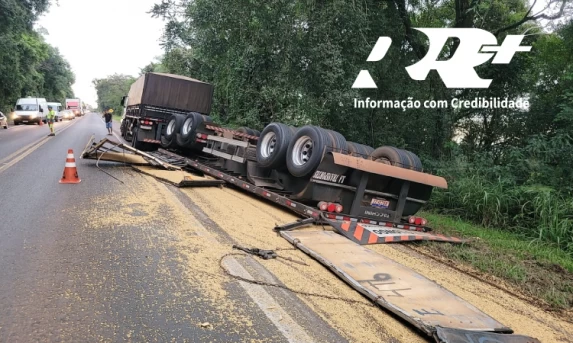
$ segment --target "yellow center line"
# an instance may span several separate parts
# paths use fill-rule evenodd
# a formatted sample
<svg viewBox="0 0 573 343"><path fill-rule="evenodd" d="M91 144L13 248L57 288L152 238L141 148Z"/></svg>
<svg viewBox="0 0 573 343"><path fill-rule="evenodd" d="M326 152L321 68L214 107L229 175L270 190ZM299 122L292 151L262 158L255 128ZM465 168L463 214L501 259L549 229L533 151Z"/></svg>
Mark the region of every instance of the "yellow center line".
<svg viewBox="0 0 573 343"><path fill-rule="evenodd" d="M30 154L51 139L51 137L44 137L38 141L34 142L19 150L13 153L7 157L0 161L0 164L6 161L11 161L0 167L0 173L1 173L14 165ZM64 131L68 128L75 124L73 121L72 123L60 129L59 132L60 133Z"/></svg>

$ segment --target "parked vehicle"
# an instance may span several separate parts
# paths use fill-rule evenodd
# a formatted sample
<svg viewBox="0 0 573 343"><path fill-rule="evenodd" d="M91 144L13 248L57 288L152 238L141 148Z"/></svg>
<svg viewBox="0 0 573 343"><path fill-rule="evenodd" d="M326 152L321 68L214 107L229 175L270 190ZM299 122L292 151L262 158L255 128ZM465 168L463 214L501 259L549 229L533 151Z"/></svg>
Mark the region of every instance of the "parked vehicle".
<svg viewBox="0 0 573 343"><path fill-rule="evenodd" d="M40 122L47 122L46 116L48 111L46 99L44 98L36 98L29 97L25 98L18 99L14 111L14 125L19 125L23 123L27 124L32 123L40 124Z"/></svg>
<svg viewBox="0 0 573 343"><path fill-rule="evenodd" d="M61 120L71 120L75 119L75 114L70 110L64 110L60 112L60 116Z"/></svg>
<svg viewBox="0 0 573 343"><path fill-rule="evenodd" d="M245 127L234 130L224 128L213 122L210 116L213 88L210 84L194 79L177 75L157 73L147 73L139 78L131 87L129 93L122 100L124 112L120 129L122 135L134 148L144 151L154 151L161 147L179 152L184 156L209 160L209 167L248 181L252 185L284 194L290 199L309 205L330 208L341 215L347 214L375 221L389 220L394 222L402 220L402 216L414 216L429 199L433 188L442 185L442 181L436 181L434 176L423 173L421 160L412 152L389 146L375 148L348 141L338 132L310 125L298 128L281 123L270 123L261 132ZM363 194L362 198L356 200L356 194Z"/></svg>
<svg viewBox="0 0 573 343"><path fill-rule="evenodd" d="M55 120L56 122L60 121L60 123L63 119L61 118L60 111L62 111L62 104L58 102L47 102L48 106L52 106L52 108L55 112L56 116L55 115Z"/></svg>
<svg viewBox="0 0 573 343"><path fill-rule="evenodd" d="M73 111L75 117L79 117L83 115L84 114L82 106L82 102L81 99L77 98L75 99L66 99L65 102L65 109Z"/></svg>
<svg viewBox="0 0 573 343"><path fill-rule="evenodd" d="M1 125L4 129L8 129L8 120L6 116L1 112L0 113L0 127Z"/></svg>

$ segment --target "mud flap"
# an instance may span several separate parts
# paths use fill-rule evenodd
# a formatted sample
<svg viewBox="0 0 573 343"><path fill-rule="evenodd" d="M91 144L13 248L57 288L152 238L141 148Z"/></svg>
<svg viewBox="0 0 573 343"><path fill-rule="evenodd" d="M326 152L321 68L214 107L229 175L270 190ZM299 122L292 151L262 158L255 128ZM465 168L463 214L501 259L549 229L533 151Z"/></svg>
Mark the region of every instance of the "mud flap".
<svg viewBox="0 0 573 343"><path fill-rule="evenodd" d="M393 243L411 241L437 241L455 243L465 243L469 240L432 233L421 232L392 228L376 225L360 223L353 221L343 221L326 219L329 224L341 234L356 243L362 245L374 244Z"/></svg>
<svg viewBox="0 0 573 343"><path fill-rule="evenodd" d="M429 336L435 338L438 327L464 330L509 333L513 331L441 286L419 274L413 270L367 248L359 245L332 231L281 231L281 236L328 268L356 290L383 308L395 314L424 332ZM445 331L446 340L451 331ZM475 342L485 343L488 340Z"/></svg>
<svg viewBox="0 0 573 343"><path fill-rule="evenodd" d="M440 343L541 343L538 339L521 335L514 335L500 334L485 332L478 332L456 329L438 327L435 336L436 341Z"/></svg>

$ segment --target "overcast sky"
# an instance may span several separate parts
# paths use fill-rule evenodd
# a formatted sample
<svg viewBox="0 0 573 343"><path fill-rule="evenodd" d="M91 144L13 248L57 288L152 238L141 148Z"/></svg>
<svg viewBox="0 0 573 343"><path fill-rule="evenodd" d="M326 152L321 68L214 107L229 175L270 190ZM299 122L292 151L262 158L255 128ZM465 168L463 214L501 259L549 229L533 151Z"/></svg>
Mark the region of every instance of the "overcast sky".
<svg viewBox="0 0 573 343"><path fill-rule="evenodd" d="M76 76L76 81L73 87L74 93L88 104L95 106L97 97L92 82L93 78L102 78L116 73L136 76L141 68L150 63L156 57L163 54L158 42L165 26L162 20L153 18L147 13L158 0L59 0L59 7L54 0L48 13L44 14L38 22L38 26L44 27L48 32L46 39L49 44L58 48L63 56L71 65L72 69Z"/></svg>

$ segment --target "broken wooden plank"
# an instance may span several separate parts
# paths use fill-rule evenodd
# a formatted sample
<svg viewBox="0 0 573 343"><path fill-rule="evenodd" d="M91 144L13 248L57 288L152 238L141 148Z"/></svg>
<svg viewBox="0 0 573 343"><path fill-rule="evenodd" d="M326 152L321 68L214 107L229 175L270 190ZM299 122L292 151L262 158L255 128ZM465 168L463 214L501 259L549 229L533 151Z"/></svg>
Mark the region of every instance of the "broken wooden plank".
<svg viewBox="0 0 573 343"><path fill-rule="evenodd" d="M103 148L107 144L111 145L112 147L105 149L108 151L116 147L124 150L131 151L133 154L141 156L145 158L149 161L152 161L158 165L166 169L171 170L182 170L182 168L162 161L156 157L125 144L114 141L107 138L103 138L99 143L93 143L90 148L86 147L86 148L82 154L82 158L90 156L94 156L95 154L95 159L101 159L101 155L98 157L98 149ZM89 142L93 141L94 136L93 135Z"/></svg>
<svg viewBox="0 0 573 343"><path fill-rule="evenodd" d="M127 154L119 152L102 152L100 153L96 152L86 155L82 158L87 159L92 159L102 161L117 162L130 164L137 165L149 165L149 163L146 159L141 156L134 154L130 154L132 153Z"/></svg>

